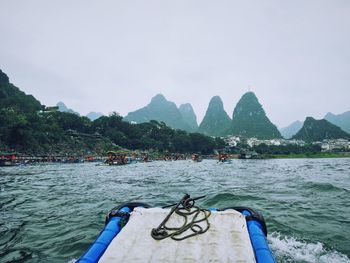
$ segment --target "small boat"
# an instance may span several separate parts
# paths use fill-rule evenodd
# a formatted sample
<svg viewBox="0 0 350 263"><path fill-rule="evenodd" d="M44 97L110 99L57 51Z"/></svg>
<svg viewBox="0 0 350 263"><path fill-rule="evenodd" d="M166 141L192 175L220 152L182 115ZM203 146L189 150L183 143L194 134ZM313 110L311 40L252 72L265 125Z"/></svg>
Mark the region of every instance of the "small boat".
<svg viewBox="0 0 350 263"><path fill-rule="evenodd" d="M21 164L18 161L17 157L17 153L0 153L0 166L4 167L9 166L18 166Z"/></svg>
<svg viewBox="0 0 350 263"><path fill-rule="evenodd" d="M199 154L193 154L192 157L192 161L197 162L202 162L203 159L202 158Z"/></svg>
<svg viewBox="0 0 350 263"><path fill-rule="evenodd" d="M110 152L107 152L108 156L105 162L105 164L112 165L124 165L134 163L138 162L136 160L136 159L129 156L125 153L120 153L112 151L108 151Z"/></svg>
<svg viewBox="0 0 350 263"><path fill-rule="evenodd" d="M164 207L152 207L148 204L135 202L122 204L112 209L106 217L106 225L99 235L82 257L78 259L77 263L85 263L100 262L104 263L115 262L226 262L238 262L277 263L267 243L267 230L264 218L261 213L246 207L229 207L222 209L201 209L194 205L194 201L204 197L192 198L186 194L179 203Z"/></svg>
<svg viewBox="0 0 350 263"><path fill-rule="evenodd" d="M4 167L17 166L21 165L22 164L18 162L8 161L2 161L1 159L0 163L0 167Z"/></svg>
<svg viewBox="0 0 350 263"><path fill-rule="evenodd" d="M231 159L230 160L228 154L224 153L222 153L218 155L218 163L223 164L223 163L226 164L230 164L232 162Z"/></svg>

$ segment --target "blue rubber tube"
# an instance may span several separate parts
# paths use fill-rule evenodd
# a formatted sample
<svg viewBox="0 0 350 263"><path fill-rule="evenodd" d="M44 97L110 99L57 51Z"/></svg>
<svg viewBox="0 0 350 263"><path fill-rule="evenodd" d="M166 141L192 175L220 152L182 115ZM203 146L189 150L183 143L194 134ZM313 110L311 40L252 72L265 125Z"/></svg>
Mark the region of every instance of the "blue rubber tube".
<svg viewBox="0 0 350 263"><path fill-rule="evenodd" d="M257 263L276 263L276 262L272 253L268 245L268 243L261 224L259 221L255 220L248 220L247 223L248 230L251 241L255 255ZM247 216L251 215L250 211L245 210L241 213Z"/></svg>
<svg viewBox="0 0 350 263"><path fill-rule="evenodd" d="M90 247L85 253L76 263L93 263L98 262L101 257L104 253L107 248L116 235L119 233L121 229L119 223L121 219L121 217L112 217L108 223L104 228L98 237ZM127 207L123 207L123 208L118 211L124 212L128 212L128 214L131 210Z"/></svg>

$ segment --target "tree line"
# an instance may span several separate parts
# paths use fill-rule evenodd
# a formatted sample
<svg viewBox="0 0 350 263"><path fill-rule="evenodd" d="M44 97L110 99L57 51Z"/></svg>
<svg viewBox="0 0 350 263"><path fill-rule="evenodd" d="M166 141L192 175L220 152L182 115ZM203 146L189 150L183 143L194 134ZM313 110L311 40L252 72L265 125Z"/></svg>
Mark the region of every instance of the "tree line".
<svg viewBox="0 0 350 263"><path fill-rule="evenodd" d="M49 112L34 110L27 111L15 106L0 108L0 140L1 150L8 149L12 149L20 152L33 153L49 151L61 151L67 148L74 148L76 143L82 147L88 147L91 152L95 151L95 142L103 140L105 151L112 147L118 147L133 150L152 150L162 152L172 152L185 153L196 152L204 154L209 154L218 148L223 148L225 144L223 140L219 138L214 138L197 133L189 133L185 131L172 129L162 122L152 121L146 123L134 124L123 121L122 117L115 113L108 116L103 116L96 120L92 121L86 117L82 117L71 113L61 112L55 111Z"/></svg>

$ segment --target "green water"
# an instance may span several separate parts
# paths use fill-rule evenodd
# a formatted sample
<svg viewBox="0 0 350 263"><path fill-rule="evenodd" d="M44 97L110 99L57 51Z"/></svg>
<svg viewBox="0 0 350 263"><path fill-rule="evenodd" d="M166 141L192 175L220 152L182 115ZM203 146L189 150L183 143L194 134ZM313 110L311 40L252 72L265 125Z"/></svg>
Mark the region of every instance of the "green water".
<svg viewBox="0 0 350 263"><path fill-rule="evenodd" d="M125 166L97 166L93 163L79 164L56 164L0 168L0 262L73 262L82 255L104 226L104 218L107 211L118 204L128 201L142 201L156 206L172 203L180 199L185 191L193 196L207 194L206 198L197 204L204 207L248 206L262 211L266 219L269 232L268 239L271 247L279 262L350 262L350 158L343 159L298 159L276 160L235 160L230 164L218 164L213 160L205 160L199 164L188 161L142 163Z"/></svg>

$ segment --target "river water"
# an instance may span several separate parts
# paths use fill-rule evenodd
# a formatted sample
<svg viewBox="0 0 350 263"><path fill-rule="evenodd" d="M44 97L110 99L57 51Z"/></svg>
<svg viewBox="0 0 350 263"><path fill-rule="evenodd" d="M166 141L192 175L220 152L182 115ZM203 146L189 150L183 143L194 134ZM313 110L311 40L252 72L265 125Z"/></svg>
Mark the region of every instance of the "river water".
<svg viewBox="0 0 350 263"><path fill-rule="evenodd" d="M185 161L139 163L126 166L97 166L93 163L77 164L54 164L0 168L0 262L73 262L82 255L104 226L104 218L107 211L118 204L128 201L140 201L155 205L164 205L178 201L185 193L190 193L193 197L206 194L206 198L196 204L202 207L248 206L262 211L266 219L269 233L268 240L278 262L350 262L350 159L290 159L268 160L233 160L231 164L219 164L214 160L205 160L200 163Z"/></svg>

